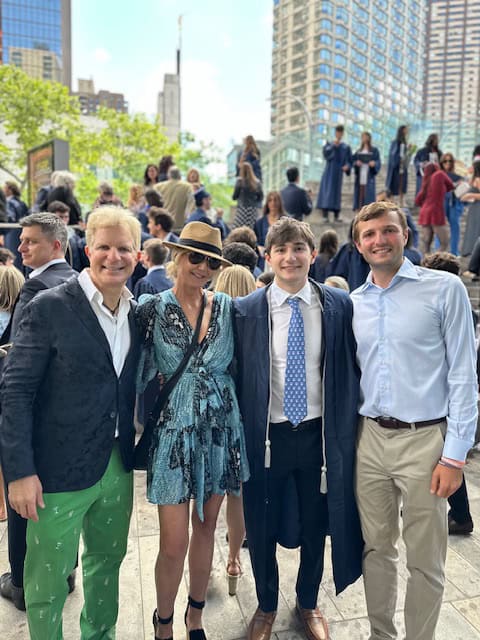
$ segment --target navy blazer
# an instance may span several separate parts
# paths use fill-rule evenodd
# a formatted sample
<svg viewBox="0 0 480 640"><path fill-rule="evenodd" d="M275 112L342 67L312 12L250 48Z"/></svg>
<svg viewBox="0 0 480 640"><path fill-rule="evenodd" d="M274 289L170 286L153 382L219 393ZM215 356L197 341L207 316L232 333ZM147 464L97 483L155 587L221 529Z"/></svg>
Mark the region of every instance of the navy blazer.
<svg viewBox="0 0 480 640"><path fill-rule="evenodd" d="M73 270L67 262L52 265L43 271L40 275L26 280L21 290L13 312L11 330L10 336L13 338L20 321L22 317L25 306L41 291L55 287L65 282L73 276L78 276L77 272Z"/></svg>
<svg viewBox="0 0 480 640"><path fill-rule="evenodd" d="M290 183L280 191L283 204L286 211L291 217L301 221L305 215L309 215L312 210L312 203L305 189L300 187L294 183Z"/></svg>
<svg viewBox="0 0 480 640"><path fill-rule="evenodd" d="M155 294L173 287L173 283L166 275L165 268L155 269L139 280L137 282L134 289L134 296L137 301L142 294Z"/></svg>
<svg viewBox="0 0 480 640"><path fill-rule="evenodd" d="M127 471L133 468L135 379L139 353L139 343L134 320L133 306L129 316L131 344L120 378L116 375L108 341L76 277L72 278L62 285L39 294L25 307L5 369L1 387L2 421L0 428L0 443L4 476L7 483L37 473L46 493L82 490L92 486L101 479L107 467L114 444L116 427L119 432L119 446L124 467Z"/></svg>

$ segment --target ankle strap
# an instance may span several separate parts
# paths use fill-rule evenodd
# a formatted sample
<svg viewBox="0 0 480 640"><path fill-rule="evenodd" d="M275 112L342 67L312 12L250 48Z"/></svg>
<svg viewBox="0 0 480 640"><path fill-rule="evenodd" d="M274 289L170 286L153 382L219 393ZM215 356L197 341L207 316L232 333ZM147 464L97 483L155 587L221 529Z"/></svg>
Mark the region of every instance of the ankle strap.
<svg viewBox="0 0 480 640"><path fill-rule="evenodd" d="M198 602L191 598L190 594L188 597L188 605L196 609L203 609L205 605L205 601Z"/></svg>
<svg viewBox="0 0 480 640"><path fill-rule="evenodd" d="M157 610L156 608L153 614L153 623L156 624L160 624L165 625L169 624L173 621L174 613L174 612L167 618L161 618L158 614Z"/></svg>

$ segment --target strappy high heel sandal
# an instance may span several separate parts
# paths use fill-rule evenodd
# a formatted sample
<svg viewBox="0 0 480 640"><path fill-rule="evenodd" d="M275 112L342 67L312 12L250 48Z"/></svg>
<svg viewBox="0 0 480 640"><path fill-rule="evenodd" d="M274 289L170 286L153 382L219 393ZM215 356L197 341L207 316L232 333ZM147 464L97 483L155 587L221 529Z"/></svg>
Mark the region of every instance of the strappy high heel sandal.
<svg viewBox="0 0 480 640"><path fill-rule="evenodd" d="M241 565L238 559L229 559L227 563L226 572L228 584L228 592L230 596L235 596L237 591L238 582L243 573L242 570Z"/></svg>
<svg viewBox="0 0 480 640"><path fill-rule="evenodd" d="M192 599L190 595L188 597L188 602L184 617L185 624L186 628L186 640L207 640L205 633L203 628L198 629L188 630L187 623L187 616L189 607L192 607L196 609L203 609L205 605L205 601L199 602Z"/></svg>
<svg viewBox="0 0 480 640"><path fill-rule="evenodd" d="M154 640L161 640L161 639L157 637L156 632L157 625L166 625L171 623L173 619L173 611L172 614L167 618L162 618L158 616L158 613L156 608L153 613L154 638ZM170 636L167 640L173 640L173 636Z"/></svg>

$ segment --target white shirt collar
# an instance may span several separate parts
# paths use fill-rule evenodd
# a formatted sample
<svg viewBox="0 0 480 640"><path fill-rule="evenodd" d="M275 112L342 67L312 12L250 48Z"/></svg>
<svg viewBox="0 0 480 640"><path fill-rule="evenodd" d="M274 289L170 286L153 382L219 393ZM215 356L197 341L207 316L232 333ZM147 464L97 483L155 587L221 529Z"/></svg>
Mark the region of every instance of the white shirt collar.
<svg viewBox="0 0 480 640"><path fill-rule="evenodd" d="M284 290L277 285L274 280L270 288L271 294L271 299L273 304L280 306L286 302L288 298L296 297L302 299L309 306L311 302L311 294L312 296L311 287L308 279L304 286L297 293L293 294Z"/></svg>
<svg viewBox="0 0 480 640"><path fill-rule="evenodd" d="M78 281L90 303L95 298L101 305L104 299L102 294L97 288L94 284L91 278L90 273L90 269L87 268L82 270L78 277ZM133 298L132 294L125 285L121 294L121 298L127 301Z"/></svg>
<svg viewBox="0 0 480 640"><path fill-rule="evenodd" d="M55 259L51 260L43 265L31 271L28 278L32 278L37 276L44 272L46 269L53 265L57 264L66 263L66 260L63 258Z"/></svg>

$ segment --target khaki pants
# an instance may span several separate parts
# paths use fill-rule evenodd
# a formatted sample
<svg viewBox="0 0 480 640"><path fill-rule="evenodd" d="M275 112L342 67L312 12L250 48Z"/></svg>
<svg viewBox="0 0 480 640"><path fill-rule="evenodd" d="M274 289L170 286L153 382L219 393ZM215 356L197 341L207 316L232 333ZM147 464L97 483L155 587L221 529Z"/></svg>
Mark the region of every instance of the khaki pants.
<svg viewBox="0 0 480 640"><path fill-rule="evenodd" d="M363 571L368 614L371 627L370 640L394 640L397 636L393 620L397 597L397 573L398 551L397 544L400 532L400 505L402 509L402 534L406 546L408 577L405 605L406 640L433 640L440 610L444 586L444 570L448 538L446 500L430 494L431 474L443 452L445 423L413 430L407 429L396 430L383 428L371 419L363 418L359 431L355 485L364 541Z"/></svg>

